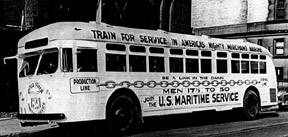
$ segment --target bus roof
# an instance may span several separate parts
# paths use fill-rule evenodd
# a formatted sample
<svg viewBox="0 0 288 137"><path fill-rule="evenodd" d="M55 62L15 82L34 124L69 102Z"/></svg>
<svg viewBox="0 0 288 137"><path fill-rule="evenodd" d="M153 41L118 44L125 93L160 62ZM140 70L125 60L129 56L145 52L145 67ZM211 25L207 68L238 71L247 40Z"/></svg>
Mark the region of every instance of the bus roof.
<svg viewBox="0 0 288 137"><path fill-rule="evenodd" d="M238 40L232 39L223 39L213 38L206 36L200 36L167 32L160 30L152 30L138 29L108 25L104 23L97 23L93 22L89 23L81 22L58 22L42 27L31 32L25 36L20 40L18 44L18 48L23 48L28 49L30 48L25 46L31 46L31 48L37 44L41 43L42 44L48 43L48 41L59 40L78 40L97 41L101 41L111 43L138 45L148 45L164 47L172 47L179 48L196 49L219 50L223 50L237 52L245 52L252 53L250 52L272 56L270 52L265 48L255 44L239 39Z"/></svg>

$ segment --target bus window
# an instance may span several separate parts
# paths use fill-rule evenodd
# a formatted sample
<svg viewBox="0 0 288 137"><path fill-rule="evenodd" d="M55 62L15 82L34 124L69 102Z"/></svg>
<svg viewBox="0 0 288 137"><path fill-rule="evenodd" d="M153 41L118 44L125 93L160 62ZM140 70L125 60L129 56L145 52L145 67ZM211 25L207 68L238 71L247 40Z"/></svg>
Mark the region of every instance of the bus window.
<svg viewBox="0 0 288 137"><path fill-rule="evenodd" d="M198 50L186 50L186 55L191 56L198 56Z"/></svg>
<svg viewBox="0 0 288 137"><path fill-rule="evenodd" d="M162 57L150 56L149 59L149 72L165 72L164 65L164 57Z"/></svg>
<svg viewBox="0 0 288 137"><path fill-rule="evenodd" d="M170 49L170 54L175 55L183 55L183 50L181 49Z"/></svg>
<svg viewBox="0 0 288 137"><path fill-rule="evenodd" d="M37 75L46 74L48 74L55 73L58 67L58 52L51 52L49 53L44 53L42 56L41 61L40 59L40 63L37 73Z"/></svg>
<svg viewBox="0 0 288 137"><path fill-rule="evenodd" d="M242 54L242 58L245 59L249 59L249 54Z"/></svg>
<svg viewBox="0 0 288 137"><path fill-rule="evenodd" d="M201 72L204 73L212 73L212 70L211 59L201 59Z"/></svg>
<svg viewBox="0 0 288 137"><path fill-rule="evenodd" d="M260 59L262 60L266 60L266 56L264 55L260 55Z"/></svg>
<svg viewBox="0 0 288 137"><path fill-rule="evenodd" d="M211 51L202 51L201 54L202 56L207 57L211 57Z"/></svg>
<svg viewBox="0 0 288 137"><path fill-rule="evenodd" d="M130 47L130 51L133 52L145 53L146 52L146 48L142 46L132 46L132 44Z"/></svg>
<svg viewBox="0 0 288 137"><path fill-rule="evenodd" d="M249 61L241 61L241 72L244 73L249 73Z"/></svg>
<svg viewBox="0 0 288 137"><path fill-rule="evenodd" d="M80 72L97 72L97 50L95 49L77 49L77 71Z"/></svg>
<svg viewBox="0 0 288 137"><path fill-rule="evenodd" d="M199 59L196 59L186 58L186 72L189 73L199 73Z"/></svg>
<svg viewBox="0 0 288 137"><path fill-rule="evenodd" d="M38 62L40 55L35 55L33 56L28 56L23 59L23 61L22 66L20 70L19 77L25 77L29 75L33 75L35 72Z"/></svg>
<svg viewBox="0 0 288 137"><path fill-rule="evenodd" d="M42 39L38 39L26 42L25 45L25 49L31 49L44 46L48 45L48 38L44 38Z"/></svg>
<svg viewBox="0 0 288 137"><path fill-rule="evenodd" d="M258 55L251 55L251 59L258 59Z"/></svg>
<svg viewBox="0 0 288 137"><path fill-rule="evenodd" d="M164 49L162 48L150 47L149 49L150 53L164 54Z"/></svg>
<svg viewBox="0 0 288 137"><path fill-rule="evenodd" d="M62 57L63 61L61 62L63 63L62 66L62 71L67 72L73 72L73 66L72 53L72 49L70 48L63 48Z"/></svg>
<svg viewBox="0 0 288 137"><path fill-rule="evenodd" d="M227 53L225 52L217 52L217 57L224 58L228 57L227 56Z"/></svg>
<svg viewBox="0 0 288 137"><path fill-rule="evenodd" d="M129 62L130 68L129 66L130 72L146 72L146 56L133 55L129 55Z"/></svg>
<svg viewBox="0 0 288 137"><path fill-rule="evenodd" d="M256 74L259 72L258 65L258 61L252 61L250 62L251 64L251 73ZM251 55L251 57L252 57L252 56Z"/></svg>
<svg viewBox="0 0 288 137"><path fill-rule="evenodd" d="M267 73L266 66L266 62L260 62L260 74L266 74Z"/></svg>
<svg viewBox="0 0 288 137"><path fill-rule="evenodd" d="M231 72L234 73L240 73L240 61L238 60L231 60Z"/></svg>
<svg viewBox="0 0 288 137"><path fill-rule="evenodd" d="M107 44L106 47L107 50L122 51L126 51L126 46L125 45L113 44Z"/></svg>
<svg viewBox="0 0 288 137"><path fill-rule="evenodd" d="M216 64L217 68L217 73L227 73L227 60L217 60Z"/></svg>
<svg viewBox="0 0 288 137"><path fill-rule="evenodd" d="M106 54L106 71L111 71L122 72L126 72L126 55L116 54Z"/></svg>
<svg viewBox="0 0 288 137"><path fill-rule="evenodd" d="M231 54L232 58L240 58L240 54L238 53L233 53Z"/></svg>
<svg viewBox="0 0 288 137"><path fill-rule="evenodd" d="M183 72L183 59L181 58L174 58L170 57L169 59L170 67L170 72L178 73Z"/></svg>

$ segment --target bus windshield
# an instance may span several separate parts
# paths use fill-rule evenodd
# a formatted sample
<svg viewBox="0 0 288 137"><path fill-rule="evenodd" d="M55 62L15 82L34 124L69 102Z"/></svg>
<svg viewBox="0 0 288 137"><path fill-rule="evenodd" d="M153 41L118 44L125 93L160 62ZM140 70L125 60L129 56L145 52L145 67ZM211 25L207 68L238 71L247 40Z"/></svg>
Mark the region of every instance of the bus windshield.
<svg viewBox="0 0 288 137"><path fill-rule="evenodd" d="M58 50L56 49L50 50L52 49L44 51L41 54L37 53L30 54L24 55L24 57L21 69L20 70L19 77L25 77L34 75L36 71L37 71L37 75L48 74L55 73L58 67ZM38 63L39 63L38 71L37 69ZM39 60L40 58L40 62Z"/></svg>

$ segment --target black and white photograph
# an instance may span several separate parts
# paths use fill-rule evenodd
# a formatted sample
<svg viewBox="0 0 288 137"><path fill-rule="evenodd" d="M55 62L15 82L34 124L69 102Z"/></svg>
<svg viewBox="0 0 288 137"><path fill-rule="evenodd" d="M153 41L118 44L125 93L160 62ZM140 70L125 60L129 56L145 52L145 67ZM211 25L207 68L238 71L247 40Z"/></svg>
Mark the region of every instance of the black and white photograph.
<svg viewBox="0 0 288 137"><path fill-rule="evenodd" d="M82 0L0 0L0 39L2 43L0 49L0 120L0 136L7 137L74 137L78 136L99 137L241 137L288 137L288 0Z"/></svg>

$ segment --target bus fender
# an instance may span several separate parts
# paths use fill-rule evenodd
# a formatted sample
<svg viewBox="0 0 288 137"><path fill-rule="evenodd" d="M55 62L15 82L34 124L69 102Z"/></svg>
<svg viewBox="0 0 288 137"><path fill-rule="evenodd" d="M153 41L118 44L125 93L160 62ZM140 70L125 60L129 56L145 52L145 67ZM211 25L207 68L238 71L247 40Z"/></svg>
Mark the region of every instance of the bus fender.
<svg viewBox="0 0 288 137"><path fill-rule="evenodd" d="M261 107L261 100L260 96L259 91L255 86L249 86L245 91L244 95L243 96L243 101L245 96L245 95L249 90L253 90L255 93L256 91L256 93L258 96L260 100L259 101Z"/></svg>

